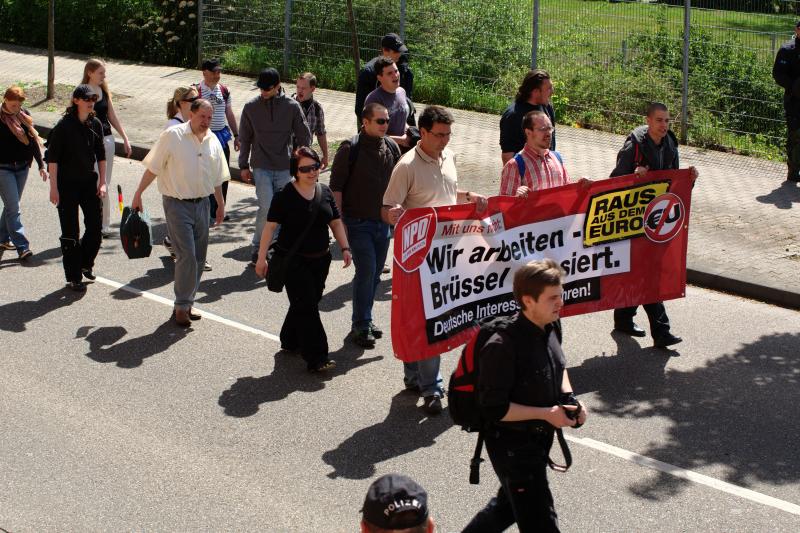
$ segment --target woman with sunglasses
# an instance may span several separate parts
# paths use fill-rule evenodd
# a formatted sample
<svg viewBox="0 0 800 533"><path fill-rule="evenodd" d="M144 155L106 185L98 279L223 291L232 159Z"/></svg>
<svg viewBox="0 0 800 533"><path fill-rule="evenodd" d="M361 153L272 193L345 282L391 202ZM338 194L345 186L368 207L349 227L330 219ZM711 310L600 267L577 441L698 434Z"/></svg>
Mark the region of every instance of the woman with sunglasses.
<svg viewBox="0 0 800 533"><path fill-rule="evenodd" d="M200 97L196 88L191 86L182 86L175 89L173 96L167 103L167 113L168 121L165 128L185 123L188 118L191 104Z"/></svg>
<svg viewBox="0 0 800 533"><path fill-rule="evenodd" d="M48 138L48 149L46 155L50 177L50 201L57 206L62 235L60 239L67 285L73 290L82 292L86 290L82 277L94 281L93 266L101 243L101 210L102 200L106 195L105 173L106 166L102 124L94 115L94 106L98 97L89 85L81 84L73 91L71 105L66 111L64 116L51 131ZM79 239L79 227L78 208L83 212L85 227L83 237Z"/></svg>
<svg viewBox="0 0 800 533"><path fill-rule="evenodd" d="M322 296L331 261L328 227L332 230L334 236L342 251L344 267L348 267L352 259L344 226L332 192L328 186L320 184L321 200L318 210L294 256L285 281L285 286L290 305L280 333L281 349L288 351L299 351L305 361L310 372L323 372L335 368L335 362L328 357L329 351L326 334L320 317L318 304ZM281 226L275 247L275 253L285 253L292 248L309 224L309 219L315 196L321 162L320 157L313 149L302 147L295 151L291 164L293 180L274 196L261 237L256 268L257 275L265 278L268 268L266 258L268 249L277 226Z"/></svg>
<svg viewBox="0 0 800 533"><path fill-rule="evenodd" d="M111 129L112 125L122 138L126 157L130 158L132 152L129 140L114 110L111 93L105 80L106 76L106 65L101 59L88 59L85 65L81 84L88 84L99 98L94 107L94 113L101 123L103 130L103 139L106 156L106 185L110 184L115 150L115 140ZM108 194L103 198L102 207L102 236L107 237L111 234L110 225L111 203Z"/></svg>
<svg viewBox="0 0 800 533"><path fill-rule="evenodd" d="M3 203L3 209L0 218L0 258L6 249L16 249L19 260L27 260L33 255L21 221L19 205L32 161L36 160L41 178L45 181L48 176L43 164L41 152L41 141L34 127L32 118L27 110L22 109L22 104L26 98L23 89L17 86L11 86L5 92L0 112L0 177L0 197Z"/></svg>

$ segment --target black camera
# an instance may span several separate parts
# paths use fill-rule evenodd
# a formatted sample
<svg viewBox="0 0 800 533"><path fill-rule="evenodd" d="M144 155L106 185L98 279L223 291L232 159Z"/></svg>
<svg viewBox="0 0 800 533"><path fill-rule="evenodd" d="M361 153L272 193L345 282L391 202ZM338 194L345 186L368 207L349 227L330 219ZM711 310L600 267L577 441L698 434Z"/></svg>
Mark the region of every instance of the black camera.
<svg viewBox="0 0 800 533"><path fill-rule="evenodd" d="M572 420L577 420L578 417L582 409L582 407L573 391L568 393L561 393L559 399L559 403L561 406L568 405L578 407L575 410L565 409L564 410L567 417ZM581 424L577 424L573 427L580 427Z"/></svg>

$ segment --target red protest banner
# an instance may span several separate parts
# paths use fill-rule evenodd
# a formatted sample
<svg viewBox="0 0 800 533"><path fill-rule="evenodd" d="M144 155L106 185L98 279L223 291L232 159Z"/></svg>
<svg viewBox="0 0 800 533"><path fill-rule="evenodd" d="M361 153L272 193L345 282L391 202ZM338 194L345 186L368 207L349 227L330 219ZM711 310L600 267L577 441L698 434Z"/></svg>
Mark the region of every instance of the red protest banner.
<svg viewBox="0 0 800 533"><path fill-rule="evenodd" d="M553 258L566 270L562 317L677 298L685 296L686 261L692 180L690 170L649 172L644 180L631 175L594 182L588 187L576 184L531 193L527 199L503 196L489 198L488 211L478 215L473 204L407 210L395 227L392 317L392 343L396 356L406 362L421 360L453 349L470 339L476 319L512 313L518 309L511 290L515 268L534 259Z"/></svg>

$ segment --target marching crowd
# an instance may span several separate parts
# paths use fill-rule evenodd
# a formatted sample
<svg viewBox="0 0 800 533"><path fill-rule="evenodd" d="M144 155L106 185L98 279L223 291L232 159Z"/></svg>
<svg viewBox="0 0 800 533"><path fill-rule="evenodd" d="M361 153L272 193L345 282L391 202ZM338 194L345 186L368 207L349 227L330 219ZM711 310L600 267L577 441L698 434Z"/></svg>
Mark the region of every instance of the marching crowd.
<svg viewBox="0 0 800 533"><path fill-rule="evenodd" d="M296 77L296 94L287 96L276 69L262 69L255 83L259 92L236 117L230 90L220 82L222 65L214 59L203 62L201 82L176 88L166 105L166 127L144 160L145 169L130 206L133 210L143 210L142 194L155 180L162 198L167 234L163 242L175 260L173 321L183 328L202 317L192 308L202 272L212 269L206 258L210 226L224 223L231 141L244 182L254 184L258 208L253 227L250 267L280 290L285 287L290 305L280 332L281 349L301 354L310 372L325 372L335 367L318 309L331 263L330 229L342 253L344 267L354 264L350 342L369 350L384 335L384 325L374 323L372 312L380 276L386 264L392 228L406 209L474 203L479 214L488 207L485 195L459 188L455 154L448 147L455 118L447 109L431 104L418 114L413 102L413 76L405 43L394 33L382 38L380 54L366 64L359 75L356 98L357 133L340 144L331 161L322 105L314 98L317 78L309 72ZM561 269L553 261L536 261L516 271L513 291L521 311L507 331L494 333L480 353L486 369L479 382L481 408L493 423L485 443L502 488L466 529L470 531L501 531L516 521L521 531L557 531L556 515L544 472L555 428L581 425L586 419L585 408L572 417L557 396L573 393L560 347ZM87 61L83 78L72 94L71 105L48 137L46 154L29 113L21 107L26 95L19 86L7 89L3 99L0 132L0 191L4 205L0 227L0 250L16 250L22 261L33 255L18 210L31 162L36 161L41 178L50 182L50 200L58 209L64 272L69 289L86 291L84 279L95 280L94 263L103 238L110 230L109 187L112 177L115 129L122 138L125 154L130 156L131 146L113 106L113 95L105 81L105 63L95 59ZM556 151L555 113L550 101L554 86L547 72L533 69L524 77L514 100L500 119L501 183L498 194L520 196L571 183L562 154ZM654 102L645 111L646 124L631 132L620 151L611 176L679 168L678 147L666 105ZM433 527L420 487L408 479L377 480L365 502L363 530L431 531ZM404 387L423 398L423 409L432 416L442 412L444 392L439 356L404 365ZM682 341L672 333L663 303L645 305L655 346L665 348ZM635 307L614 311L615 330L635 336L647 335L634 321ZM380 507L398 501L397 486L413 504L382 513ZM401 528L375 522L399 514ZM331 166L329 186L319 183L319 171ZM536 372L535 364L553 364L551 373ZM533 383L553 393L532 395ZM84 214L84 233L79 233L79 209ZM315 135L322 153L309 148Z"/></svg>

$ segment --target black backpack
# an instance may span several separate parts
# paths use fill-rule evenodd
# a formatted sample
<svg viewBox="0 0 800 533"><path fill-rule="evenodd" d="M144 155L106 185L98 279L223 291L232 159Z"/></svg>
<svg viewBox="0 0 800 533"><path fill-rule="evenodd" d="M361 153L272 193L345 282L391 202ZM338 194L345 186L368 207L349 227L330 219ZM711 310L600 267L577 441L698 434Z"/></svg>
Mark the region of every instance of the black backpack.
<svg viewBox="0 0 800 533"><path fill-rule="evenodd" d="M470 465L469 484L479 484L479 471L484 440L484 431L491 426L482 416L478 394L480 352L491 337L496 333L506 332L513 323L517 315L485 318L478 322L479 329L463 348L456 368L451 375L448 388L448 411L454 423L467 432L478 432L478 439ZM566 463L563 467L548 458L548 466L554 470L564 472L572 465L572 457L561 429L555 429ZM554 326L559 342L561 341L561 322L556 322Z"/></svg>
<svg viewBox="0 0 800 533"><path fill-rule="evenodd" d="M146 214L135 211L127 206L123 210L120 227L120 236L123 248L129 259L149 257L152 250L152 243L149 218Z"/></svg>

